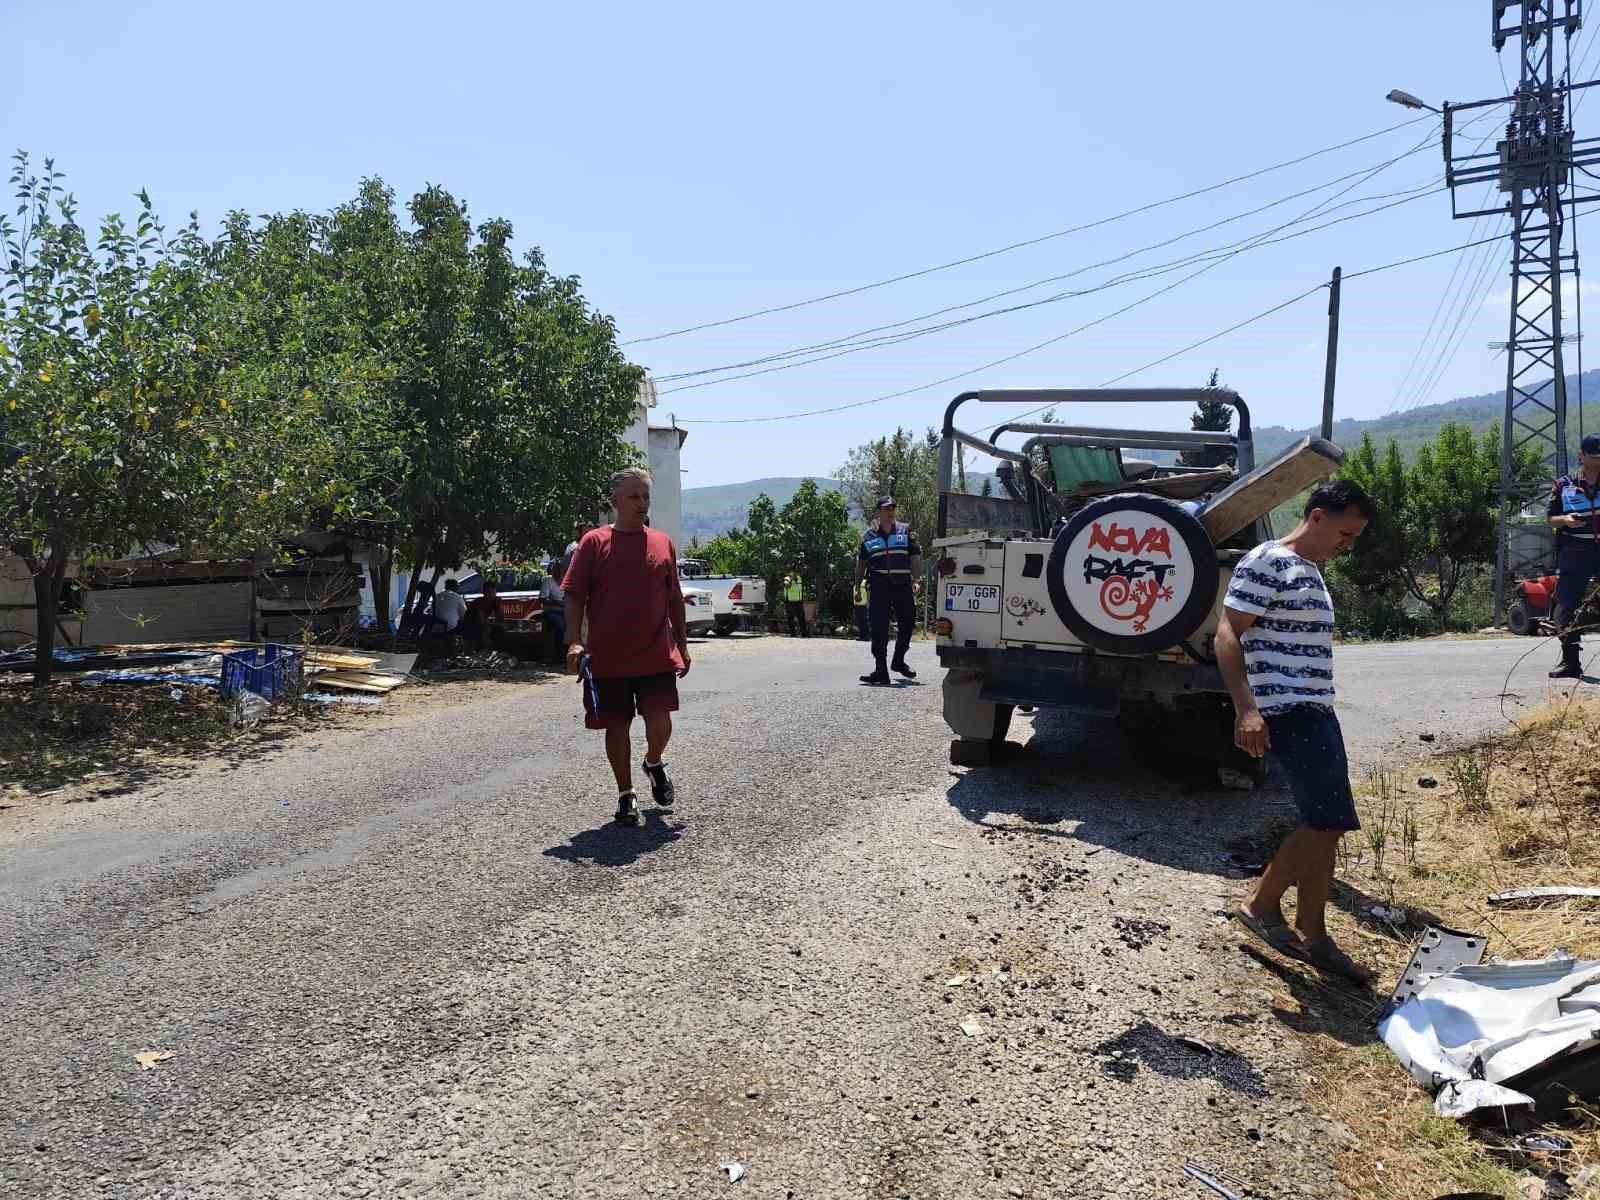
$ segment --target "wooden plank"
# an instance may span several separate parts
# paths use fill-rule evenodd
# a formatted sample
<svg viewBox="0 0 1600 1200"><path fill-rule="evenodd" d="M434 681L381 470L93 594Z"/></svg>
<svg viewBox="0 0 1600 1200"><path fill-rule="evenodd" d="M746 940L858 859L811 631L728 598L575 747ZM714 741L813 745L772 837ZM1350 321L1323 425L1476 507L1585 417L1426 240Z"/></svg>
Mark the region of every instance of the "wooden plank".
<svg viewBox="0 0 1600 1200"><path fill-rule="evenodd" d="M305 653L305 662L309 665L325 666L336 669L364 670L379 665L380 659L340 653L329 653L312 650Z"/></svg>
<svg viewBox="0 0 1600 1200"><path fill-rule="evenodd" d="M1310 486L1334 474L1343 460L1343 451L1331 442L1315 437L1306 437L1277 457L1240 478L1212 498L1201 511L1200 518L1214 544L1219 544Z"/></svg>
<svg viewBox="0 0 1600 1200"><path fill-rule="evenodd" d="M1032 519L1026 504L1008 497L987 497L958 493L946 493L946 530L967 529L997 530L1032 529Z"/></svg>
<svg viewBox="0 0 1600 1200"><path fill-rule="evenodd" d="M393 689L391 688L342 678L338 673L332 674L318 674L310 678L309 685L315 688L325 687L376 694L384 694Z"/></svg>
<svg viewBox="0 0 1600 1200"><path fill-rule="evenodd" d="M387 692L408 682L405 678L377 673L349 670L340 671L318 673L315 678L320 682L347 684L353 687L367 687Z"/></svg>

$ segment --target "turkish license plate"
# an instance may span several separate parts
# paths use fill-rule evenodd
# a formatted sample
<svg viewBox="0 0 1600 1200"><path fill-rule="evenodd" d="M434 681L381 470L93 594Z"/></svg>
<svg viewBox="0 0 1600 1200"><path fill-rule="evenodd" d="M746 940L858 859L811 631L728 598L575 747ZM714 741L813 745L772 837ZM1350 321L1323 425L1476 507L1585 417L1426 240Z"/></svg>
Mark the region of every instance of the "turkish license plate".
<svg viewBox="0 0 1600 1200"><path fill-rule="evenodd" d="M949 612L971 612L998 613L1000 609L1000 586L994 585L960 584L951 583L945 585L945 596L944 611Z"/></svg>

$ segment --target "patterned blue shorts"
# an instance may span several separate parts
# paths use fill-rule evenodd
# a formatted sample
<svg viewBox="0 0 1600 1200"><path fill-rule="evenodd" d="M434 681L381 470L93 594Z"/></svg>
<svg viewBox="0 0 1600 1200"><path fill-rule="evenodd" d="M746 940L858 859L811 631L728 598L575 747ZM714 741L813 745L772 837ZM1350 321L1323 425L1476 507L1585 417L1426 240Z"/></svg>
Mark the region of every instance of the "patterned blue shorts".
<svg viewBox="0 0 1600 1200"><path fill-rule="evenodd" d="M1270 753L1287 778L1304 826L1323 831L1353 831L1360 828L1350 782L1347 755L1338 719L1332 710L1315 704L1298 704L1264 714L1270 735Z"/></svg>

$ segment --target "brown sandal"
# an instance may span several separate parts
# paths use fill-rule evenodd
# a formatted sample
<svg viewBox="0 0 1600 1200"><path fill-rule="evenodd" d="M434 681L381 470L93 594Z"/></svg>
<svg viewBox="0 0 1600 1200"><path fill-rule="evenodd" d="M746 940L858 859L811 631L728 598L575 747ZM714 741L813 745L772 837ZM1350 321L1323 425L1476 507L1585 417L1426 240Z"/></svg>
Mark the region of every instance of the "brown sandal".
<svg viewBox="0 0 1600 1200"><path fill-rule="evenodd" d="M1299 938L1279 913L1259 917L1237 906L1232 914L1247 930L1272 949L1291 957L1301 958Z"/></svg>
<svg viewBox="0 0 1600 1200"><path fill-rule="evenodd" d="M1313 942L1300 942L1294 954L1323 972L1345 978L1362 985L1368 984L1373 977L1373 972L1355 961L1329 938L1325 936Z"/></svg>

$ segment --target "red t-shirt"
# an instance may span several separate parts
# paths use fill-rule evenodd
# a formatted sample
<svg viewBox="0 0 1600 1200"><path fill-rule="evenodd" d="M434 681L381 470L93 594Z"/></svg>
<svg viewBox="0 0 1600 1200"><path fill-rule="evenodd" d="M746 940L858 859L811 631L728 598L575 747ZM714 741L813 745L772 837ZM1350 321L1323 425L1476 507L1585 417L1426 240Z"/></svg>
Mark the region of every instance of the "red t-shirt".
<svg viewBox="0 0 1600 1200"><path fill-rule="evenodd" d="M588 634L585 644L590 656L590 671L595 678L632 678L682 670L684 665L671 630L669 602L681 596L675 547L666 533L647 527L630 533L608 525L585 534L573 556L562 586L568 594L579 592L588 595Z"/></svg>

